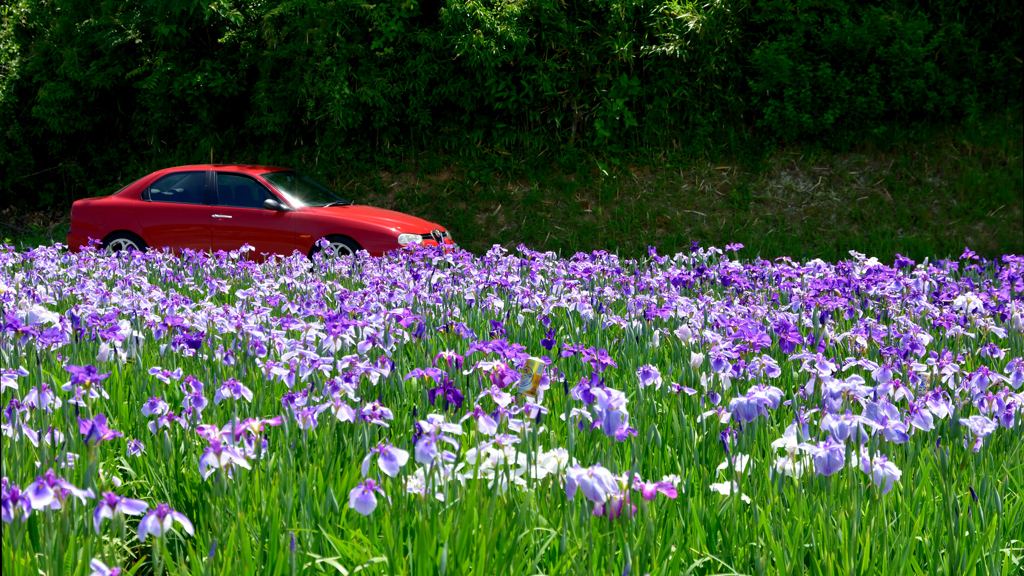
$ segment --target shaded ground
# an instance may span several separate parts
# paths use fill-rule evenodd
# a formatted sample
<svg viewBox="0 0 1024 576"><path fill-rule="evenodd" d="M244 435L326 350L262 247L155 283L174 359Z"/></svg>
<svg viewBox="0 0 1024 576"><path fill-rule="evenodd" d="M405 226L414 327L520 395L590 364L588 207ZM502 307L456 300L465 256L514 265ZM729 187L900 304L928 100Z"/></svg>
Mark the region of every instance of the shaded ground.
<svg viewBox="0 0 1024 576"><path fill-rule="evenodd" d="M358 202L408 212L450 226L461 246L480 253L496 243L511 248L521 243L535 249L568 252L605 249L632 256L644 255L651 244L665 254L686 248L694 239L704 245L746 244L745 255L843 258L851 249L890 259L897 252L915 258L953 254L968 246L982 254L1024 253L1024 177L1022 173L1022 126L1018 118L995 117L975 126L916 136L916 141L880 149L865 145L853 151L839 153L805 147L786 147L757 162L718 159L675 161L665 155L621 161L590 159L573 171L533 160L511 170L474 169L471 163L433 156L404 161L411 169L370 174L337 174L332 181L337 190ZM11 209L0 213L4 237L25 246L64 238L67 214L16 213Z"/></svg>

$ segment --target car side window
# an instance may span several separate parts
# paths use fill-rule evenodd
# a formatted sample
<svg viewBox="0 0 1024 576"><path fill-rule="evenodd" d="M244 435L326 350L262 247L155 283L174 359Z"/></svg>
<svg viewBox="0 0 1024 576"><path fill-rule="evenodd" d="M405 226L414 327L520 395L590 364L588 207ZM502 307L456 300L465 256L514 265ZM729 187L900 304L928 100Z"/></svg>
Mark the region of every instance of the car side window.
<svg viewBox="0 0 1024 576"><path fill-rule="evenodd" d="M201 171L193 172L178 172L166 175L150 185L144 194L144 199L156 202L162 202L192 204L204 204L204 196L206 173Z"/></svg>
<svg viewBox="0 0 1024 576"><path fill-rule="evenodd" d="M263 209L265 199L275 199L265 187L252 178L236 174L217 173L217 188L218 204L222 206L253 208Z"/></svg>

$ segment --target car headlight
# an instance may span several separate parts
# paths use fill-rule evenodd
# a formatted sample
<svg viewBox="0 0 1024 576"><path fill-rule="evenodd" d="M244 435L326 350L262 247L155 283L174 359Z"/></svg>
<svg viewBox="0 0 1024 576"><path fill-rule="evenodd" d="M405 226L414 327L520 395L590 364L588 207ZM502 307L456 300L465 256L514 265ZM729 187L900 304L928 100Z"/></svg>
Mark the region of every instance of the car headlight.
<svg viewBox="0 0 1024 576"><path fill-rule="evenodd" d="M397 241L400 245L417 244L422 244L423 240L421 235L419 234L403 233L398 236Z"/></svg>

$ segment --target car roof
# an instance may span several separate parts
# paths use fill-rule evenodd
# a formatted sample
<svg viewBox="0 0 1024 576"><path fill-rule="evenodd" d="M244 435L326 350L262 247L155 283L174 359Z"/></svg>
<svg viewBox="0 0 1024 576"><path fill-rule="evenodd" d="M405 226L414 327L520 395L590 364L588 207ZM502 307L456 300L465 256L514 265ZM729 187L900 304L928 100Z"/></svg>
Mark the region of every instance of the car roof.
<svg viewBox="0 0 1024 576"><path fill-rule="evenodd" d="M202 164L198 165L192 165L180 166L164 169L159 172L168 173L180 171L199 170L209 171L210 170L226 170L251 174L262 174L270 172L286 171L291 169L275 166L243 164Z"/></svg>

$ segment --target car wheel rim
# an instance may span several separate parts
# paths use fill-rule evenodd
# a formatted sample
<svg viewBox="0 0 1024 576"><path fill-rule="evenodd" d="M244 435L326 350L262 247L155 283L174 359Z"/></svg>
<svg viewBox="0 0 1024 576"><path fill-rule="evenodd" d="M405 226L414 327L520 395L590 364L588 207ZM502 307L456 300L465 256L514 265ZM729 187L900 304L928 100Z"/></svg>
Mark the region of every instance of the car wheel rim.
<svg viewBox="0 0 1024 576"><path fill-rule="evenodd" d="M111 254L123 251L135 250L139 250L139 247L132 241L128 239L120 238L111 241L107 244L106 251L107 253Z"/></svg>
<svg viewBox="0 0 1024 576"><path fill-rule="evenodd" d="M350 256L354 254L351 248L347 245L343 243L337 242L333 242L328 246L328 251L331 255L338 256Z"/></svg>

